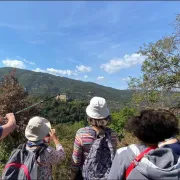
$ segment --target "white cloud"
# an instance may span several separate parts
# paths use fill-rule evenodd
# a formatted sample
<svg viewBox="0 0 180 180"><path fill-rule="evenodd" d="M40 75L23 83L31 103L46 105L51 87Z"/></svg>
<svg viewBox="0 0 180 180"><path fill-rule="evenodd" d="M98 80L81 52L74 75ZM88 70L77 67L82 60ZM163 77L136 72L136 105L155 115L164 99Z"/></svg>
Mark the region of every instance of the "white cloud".
<svg viewBox="0 0 180 180"><path fill-rule="evenodd" d="M25 58L23 61L28 64L32 65L36 65L34 62L26 60Z"/></svg>
<svg viewBox="0 0 180 180"><path fill-rule="evenodd" d="M54 75L62 75L63 76L67 75L70 76L75 75L77 74L70 70L60 70L52 68L47 68L47 72Z"/></svg>
<svg viewBox="0 0 180 180"><path fill-rule="evenodd" d="M100 77L97 77L98 82L99 81L104 80L104 77L102 76L98 76Z"/></svg>
<svg viewBox="0 0 180 180"><path fill-rule="evenodd" d="M109 73L113 73L117 72L121 69L126 68L128 68L135 65L140 64L146 59L146 56L143 56L137 53L134 53L130 55L126 55L122 58L113 59L108 62L109 63L103 64L99 67L101 68L105 71Z"/></svg>
<svg viewBox="0 0 180 180"><path fill-rule="evenodd" d="M38 68L37 68L34 70L32 71L39 72L48 73L53 75L60 76L77 76L77 75L76 71L67 70L63 70L51 68L48 68L45 70Z"/></svg>
<svg viewBox="0 0 180 180"><path fill-rule="evenodd" d="M82 80L82 79L78 77L79 78L75 78L75 80L83 81Z"/></svg>
<svg viewBox="0 0 180 180"><path fill-rule="evenodd" d="M3 62L4 66L9 67L14 67L22 69L25 69L26 67L23 61L17 60L12 60L8 59L6 60L2 60L2 64Z"/></svg>
<svg viewBox="0 0 180 180"><path fill-rule="evenodd" d="M77 70L80 72L88 72L92 71L92 68L87 66L81 65L80 66L76 66Z"/></svg>
<svg viewBox="0 0 180 180"><path fill-rule="evenodd" d="M64 59L74 64L80 64L81 62L76 60L72 58L66 58Z"/></svg>
<svg viewBox="0 0 180 180"><path fill-rule="evenodd" d="M39 69L41 68L37 68L34 70L32 71L39 72L47 73L47 71L45 70Z"/></svg>
<svg viewBox="0 0 180 180"><path fill-rule="evenodd" d="M86 75L84 75L84 79L87 79L89 77Z"/></svg>
<svg viewBox="0 0 180 180"><path fill-rule="evenodd" d="M19 56L17 56L15 57L19 59L19 60L31 65L36 65L34 62L26 60L26 59Z"/></svg>
<svg viewBox="0 0 180 180"><path fill-rule="evenodd" d="M127 81L125 82L130 81L131 78L129 77L124 77L126 78L121 78L122 81Z"/></svg>

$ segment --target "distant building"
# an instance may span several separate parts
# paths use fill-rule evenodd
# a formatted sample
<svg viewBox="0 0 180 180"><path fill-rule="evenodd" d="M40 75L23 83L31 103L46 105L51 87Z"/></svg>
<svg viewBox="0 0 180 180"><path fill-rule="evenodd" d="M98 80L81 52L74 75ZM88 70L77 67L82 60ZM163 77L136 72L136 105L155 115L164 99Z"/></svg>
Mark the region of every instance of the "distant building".
<svg viewBox="0 0 180 180"><path fill-rule="evenodd" d="M58 95L56 98L56 100L61 100L59 101L67 102L68 100L68 99L67 95L63 94L62 95Z"/></svg>

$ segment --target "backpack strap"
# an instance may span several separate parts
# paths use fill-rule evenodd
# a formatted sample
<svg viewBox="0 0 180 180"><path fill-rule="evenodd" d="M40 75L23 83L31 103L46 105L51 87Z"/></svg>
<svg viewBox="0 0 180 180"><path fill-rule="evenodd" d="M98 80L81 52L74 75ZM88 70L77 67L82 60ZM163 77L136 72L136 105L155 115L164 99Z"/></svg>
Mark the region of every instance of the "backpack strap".
<svg viewBox="0 0 180 180"><path fill-rule="evenodd" d="M33 151L35 154L35 155L36 161L40 155L48 146L45 144L42 145L38 147Z"/></svg>
<svg viewBox="0 0 180 180"><path fill-rule="evenodd" d="M26 145L26 143L22 144L21 144L16 148L19 149L24 149Z"/></svg>
<svg viewBox="0 0 180 180"><path fill-rule="evenodd" d="M151 146L153 147L150 147L146 149L141 153L133 160L129 166L126 171L126 178L124 179L128 179L127 178L133 169L136 167L138 161L139 163L144 156L146 154L151 150L158 148L155 146Z"/></svg>
<svg viewBox="0 0 180 180"><path fill-rule="evenodd" d="M42 144L36 148L33 152L35 153L35 155L36 161L40 155L48 146L46 144ZM27 152L26 147L27 144L25 142L24 144L20 144L17 149L20 149L24 152L22 153L26 153Z"/></svg>
<svg viewBox="0 0 180 180"><path fill-rule="evenodd" d="M110 128L106 128L104 129L106 137L110 140L111 140L111 136L112 130Z"/></svg>
<svg viewBox="0 0 180 180"><path fill-rule="evenodd" d="M96 129L97 128L92 126L92 128L90 125L89 130L91 135L95 137L95 139L102 137L102 135L108 137L106 138L111 139L111 129L109 128L105 128L107 127L102 128L102 131L97 132L99 131Z"/></svg>
<svg viewBox="0 0 180 180"><path fill-rule="evenodd" d="M21 144L16 148L22 150L24 154L25 153L27 152L26 147L26 143L22 144Z"/></svg>

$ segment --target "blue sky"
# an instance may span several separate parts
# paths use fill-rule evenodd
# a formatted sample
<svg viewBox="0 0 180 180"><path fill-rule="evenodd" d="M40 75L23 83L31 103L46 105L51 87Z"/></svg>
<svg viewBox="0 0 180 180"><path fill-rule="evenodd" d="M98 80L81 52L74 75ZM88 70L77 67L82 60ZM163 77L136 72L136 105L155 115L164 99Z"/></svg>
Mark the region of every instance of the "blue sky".
<svg viewBox="0 0 180 180"><path fill-rule="evenodd" d="M163 36L171 34L173 30L170 24L174 20L177 13L180 13L180 2L154 1L145 2L141 1L123 2L117 1L113 2L109 1L100 2L92 1L75 1L63 2L59 1L51 2L9 2L0 2L0 67L10 66L37 71L46 72L59 76L63 76L84 81L89 81L108 86L120 89L127 89L127 80L129 76L139 77L141 73L141 64L145 58L138 55L137 52L143 43L154 42Z"/></svg>

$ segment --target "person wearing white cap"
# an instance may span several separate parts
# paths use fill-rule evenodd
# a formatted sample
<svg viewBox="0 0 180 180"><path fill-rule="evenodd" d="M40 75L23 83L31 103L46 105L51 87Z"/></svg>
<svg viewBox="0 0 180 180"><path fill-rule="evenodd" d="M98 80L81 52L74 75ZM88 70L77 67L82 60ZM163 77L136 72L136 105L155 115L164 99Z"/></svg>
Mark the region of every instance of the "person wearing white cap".
<svg viewBox="0 0 180 180"><path fill-rule="evenodd" d="M82 175L82 171L83 165L91 148L93 143L97 137L98 134L103 133L106 129L110 129L111 133L111 141L114 152L116 151L116 149L118 141L118 136L114 131L109 128L105 127L110 123L111 118L110 117L110 113L105 99L101 97L94 97L90 100L90 104L89 104L86 109L87 119L90 125L90 126L85 127L78 130L75 137L74 146L72 157L71 170L71 180L76 179L80 180L83 179Z"/></svg>
<svg viewBox="0 0 180 180"><path fill-rule="evenodd" d="M49 121L46 119L42 117L37 116L30 119L28 124L25 130L25 136L28 140L26 144L26 149L30 151L34 151L37 147L42 145L43 144L49 144L51 138L56 146L56 150L55 148L49 146L45 149L37 160L39 165L37 174L38 180L52 179L52 170L51 166L60 163L65 157L65 153L63 148L59 141L59 140L55 132L55 129L51 129L51 125Z"/></svg>

